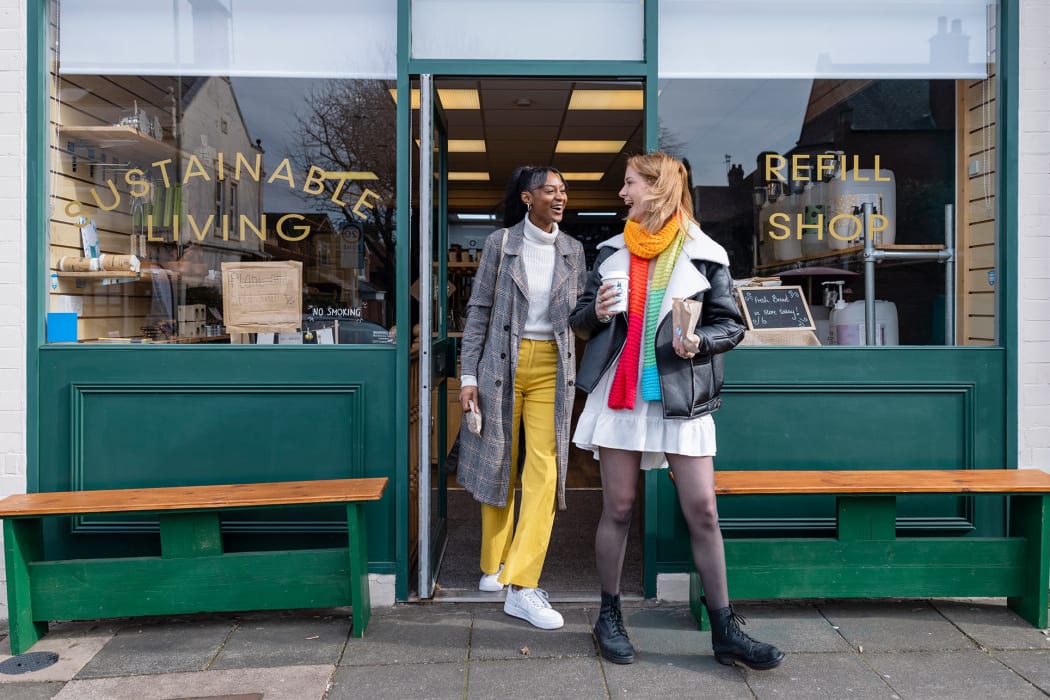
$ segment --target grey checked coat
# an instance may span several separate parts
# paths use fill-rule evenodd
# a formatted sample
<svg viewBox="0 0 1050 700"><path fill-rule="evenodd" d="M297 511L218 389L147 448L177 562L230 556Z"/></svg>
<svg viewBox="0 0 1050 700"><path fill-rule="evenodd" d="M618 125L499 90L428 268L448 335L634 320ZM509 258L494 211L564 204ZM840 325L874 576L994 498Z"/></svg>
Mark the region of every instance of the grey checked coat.
<svg viewBox="0 0 1050 700"><path fill-rule="evenodd" d="M515 376L520 343L528 311L528 284L521 254L524 243L524 220L509 228L505 249L501 251L503 244L503 228L489 235L485 243L474 279L462 341L461 374L477 377L482 426L481 436L474 436L464 425L461 429L457 481L480 502L499 507L506 507L508 493ZM558 464L557 508L566 509L564 495L576 370L575 337L569 326L569 317L584 286L587 270L582 244L561 231L555 239L555 253L550 305L550 316L559 352L555 407L555 429Z"/></svg>

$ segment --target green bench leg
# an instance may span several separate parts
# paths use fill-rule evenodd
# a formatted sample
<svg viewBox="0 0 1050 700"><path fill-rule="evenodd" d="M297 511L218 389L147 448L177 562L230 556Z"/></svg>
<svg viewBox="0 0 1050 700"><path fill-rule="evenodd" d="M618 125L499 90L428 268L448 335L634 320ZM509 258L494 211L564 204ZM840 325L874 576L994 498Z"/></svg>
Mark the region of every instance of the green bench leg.
<svg viewBox="0 0 1050 700"><path fill-rule="evenodd" d="M171 513L158 515L161 541L162 558L182 558L218 555L223 554L220 519L218 512L205 512L201 513Z"/></svg>
<svg viewBox="0 0 1050 700"><path fill-rule="evenodd" d="M896 536L896 500L894 496L839 496L836 501L837 505L837 537L839 541L895 540Z"/></svg>
<svg viewBox="0 0 1050 700"><path fill-rule="evenodd" d="M353 637L363 637L370 617L370 600L368 580L368 566L367 541L364 522L357 503L347 503L348 547L351 601L353 610L352 617Z"/></svg>
<svg viewBox="0 0 1050 700"><path fill-rule="evenodd" d="M9 519L4 520L5 559L7 579L10 644L11 655L18 655L26 651L48 632L48 622L34 620L31 597L32 593L28 567L30 563L43 558L42 522L40 518L24 519Z"/></svg>
<svg viewBox="0 0 1050 700"><path fill-rule="evenodd" d="M710 629L710 621L707 610L702 601L703 593L703 586L695 567L691 565L689 574L690 578L690 585L689 600L690 610L701 631Z"/></svg>
<svg viewBox="0 0 1050 700"><path fill-rule="evenodd" d="M1044 629L1048 627L1048 585L1050 581L1050 496L1045 495L1014 496L1010 500L1010 535L1026 538L1027 544L1023 588L1024 596L1007 598L1008 607L1037 628Z"/></svg>

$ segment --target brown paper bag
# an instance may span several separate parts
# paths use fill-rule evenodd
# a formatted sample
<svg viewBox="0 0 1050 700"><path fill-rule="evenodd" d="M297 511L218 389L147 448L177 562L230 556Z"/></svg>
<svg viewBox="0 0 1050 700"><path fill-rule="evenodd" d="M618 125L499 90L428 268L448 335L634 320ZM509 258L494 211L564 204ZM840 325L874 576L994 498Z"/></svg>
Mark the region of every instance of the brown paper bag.
<svg viewBox="0 0 1050 700"><path fill-rule="evenodd" d="M672 319L675 332L688 352L697 353L699 349L700 337L694 333L701 314L702 304L699 300L689 299L673 298Z"/></svg>

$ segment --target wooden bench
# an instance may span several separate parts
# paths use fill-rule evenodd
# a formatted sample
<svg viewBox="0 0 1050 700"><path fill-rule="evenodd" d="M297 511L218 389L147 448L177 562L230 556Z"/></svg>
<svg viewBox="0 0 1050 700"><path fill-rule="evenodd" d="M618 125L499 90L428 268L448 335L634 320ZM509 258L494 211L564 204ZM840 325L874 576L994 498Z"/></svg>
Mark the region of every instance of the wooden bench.
<svg viewBox="0 0 1050 700"><path fill-rule="evenodd" d="M37 493L10 496L0 502L0 516L3 520L8 594L11 654L22 654L47 632L48 620L56 620L297 608L353 606L353 635L363 637L370 615L367 544L364 518L358 505L381 499L388 478L359 478L268 483ZM346 503L348 548L224 553L220 526L220 510ZM44 560L43 518L118 513L151 514L159 519L161 556L62 560Z"/></svg>
<svg viewBox="0 0 1050 700"><path fill-rule="evenodd" d="M716 494L720 496L759 495L837 495L837 536L825 538L726 538L725 543L730 598L737 599L860 598L897 597L1007 597L1009 607L1036 627L1047 628L1050 571L1050 474L1037 470L996 469L992 470L782 471L716 471ZM1009 497L1008 531L1005 537L896 537L896 496L904 494L1004 495ZM690 581L690 606L701 627L707 627L706 613L700 600L702 592L698 574L692 569Z"/></svg>

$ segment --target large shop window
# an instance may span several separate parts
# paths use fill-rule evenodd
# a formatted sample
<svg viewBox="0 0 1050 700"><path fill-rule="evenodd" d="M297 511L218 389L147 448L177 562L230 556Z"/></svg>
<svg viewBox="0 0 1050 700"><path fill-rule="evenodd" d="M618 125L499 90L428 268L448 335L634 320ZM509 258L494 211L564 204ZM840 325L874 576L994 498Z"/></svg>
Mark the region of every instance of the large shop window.
<svg viewBox="0 0 1050 700"><path fill-rule="evenodd" d="M395 115L396 4L359 0L342 3L210 0L142 0L132 8L117 0L62 0L52 3L51 106L48 342L98 343L390 344L394 313L396 120Z"/></svg>
<svg viewBox="0 0 1050 700"><path fill-rule="evenodd" d="M729 2L662 0L660 4L660 146L689 160L702 228L728 248L737 284L799 286L813 316L816 338L801 344L842 345L984 345L997 343L996 302L996 5L968 0L901 2L806 0L789 4L750 0ZM804 336L784 333L764 336L776 344ZM865 236L874 250L875 265L865 265ZM874 326L865 320L866 305L875 305Z"/></svg>

